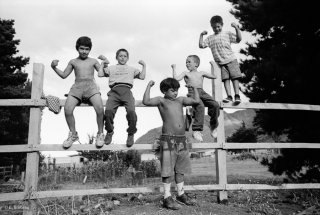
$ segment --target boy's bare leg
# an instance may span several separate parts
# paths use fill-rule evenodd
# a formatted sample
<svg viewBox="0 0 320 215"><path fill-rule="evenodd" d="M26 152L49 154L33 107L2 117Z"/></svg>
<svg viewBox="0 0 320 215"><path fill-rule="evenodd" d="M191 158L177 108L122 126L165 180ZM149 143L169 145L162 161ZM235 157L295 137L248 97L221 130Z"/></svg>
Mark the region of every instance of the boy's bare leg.
<svg viewBox="0 0 320 215"><path fill-rule="evenodd" d="M231 96L231 91L230 80L228 79L226 80L224 80L224 85L226 92L227 96Z"/></svg>
<svg viewBox="0 0 320 215"><path fill-rule="evenodd" d="M98 127L98 134L103 133L103 123L104 113L102 100L100 94L95 94L89 99L93 106L95 110L97 117L96 119Z"/></svg>
<svg viewBox="0 0 320 215"><path fill-rule="evenodd" d="M237 79L233 79L235 80L232 80L234 91L236 95L239 95L239 80Z"/></svg>
<svg viewBox="0 0 320 215"><path fill-rule="evenodd" d="M65 117L70 131L74 134L76 133L75 124L75 119L73 113L74 110L76 106L79 102L80 101L76 98L70 95L68 95L65 105L64 109L65 113Z"/></svg>

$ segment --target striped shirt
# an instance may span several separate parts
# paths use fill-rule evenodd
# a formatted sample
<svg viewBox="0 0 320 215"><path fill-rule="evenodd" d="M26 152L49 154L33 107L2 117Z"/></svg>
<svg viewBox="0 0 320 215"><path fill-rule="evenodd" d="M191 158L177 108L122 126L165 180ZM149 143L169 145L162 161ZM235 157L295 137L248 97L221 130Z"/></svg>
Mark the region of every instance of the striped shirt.
<svg viewBox="0 0 320 215"><path fill-rule="evenodd" d="M233 52L231 48L231 43L237 43L235 34L229 31L222 31L222 32L216 35L211 35L206 38L203 43L204 48L205 47L209 47L211 50L214 59L219 65L223 65L229 63L234 60L236 59L236 57Z"/></svg>
<svg viewBox="0 0 320 215"><path fill-rule="evenodd" d="M105 68L104 67L104 72L108 77L109 75L109 87L113 88L112 87L118 84L124 84L128 85L132 87L134 78L138 78L138 76L140 73L141 72L137 69L133 67L126 65L112 65L112 66Z"/></svg>

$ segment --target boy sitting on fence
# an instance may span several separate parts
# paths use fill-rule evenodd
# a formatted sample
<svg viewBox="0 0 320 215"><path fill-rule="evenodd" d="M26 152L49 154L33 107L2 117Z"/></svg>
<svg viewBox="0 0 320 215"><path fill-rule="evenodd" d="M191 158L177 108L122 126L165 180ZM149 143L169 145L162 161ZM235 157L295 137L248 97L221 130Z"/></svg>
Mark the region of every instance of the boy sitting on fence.
<svg viewBox="0 0 320 215"><path fill-rule="evenodd" d="M218 119L220 112L219 108L219 104L214 100L212 96L211 96L203 90L203 78L215 79L216 77L215 75L205 72L196 70L200 64L200 58L196 55L189 55L186 60L186 66L189 72L183 72L179 75L176 74L176 68L175 64L172 65L173 73L173 78L179 81L184 79L187 84L192 86L196 88L188 87L188 96L193 98L194 94L194 89L199 92L200 99L200 103L193 105L194 113L194 121L192 125L193 137L197 140L201 142L203 141L202 134L204 122L204 118L205 106L208 107L208 114L210 117L210 124L211 136L215 138L217 137L217 131L216 129L218 125ZM214 61L210 62L211 66L211 72L214 68Z"/></svg>
<svg viewBox="0 0 320 215"><path fill-rule="evenodd" d="M185 127L183 113L183 106L188 106L198 104L200 101L198 92L194 87L194 97L177 97L178 91L180 85L178 81L172 78L166 78L160 84L160 89L164 96L165 97L160 97L150 98L150 88L154 85L154 81L150 81L144 94L143 100L143 104L147 106L157 106L163 121L162 134L159 139L160 160L161 164L161 174L164 187L164 194L163 207L174 210L180 209L181 206L172 199L170 190L171 188L171 177L174 175L178 193L176 200L187 205L195 205L196 203L194 199L192 199L184 193L184 174L189 173L191 169L188 147L185 134Z"/></svg>
<svg viewBox="0 0 320 215"><path fill-rule="evenodd" d="M137 131L136 125L137 121L137 116L135 110L135 100L132 94L131 89L133 86L133 80L136 78L143 80L145 79L146 71L146 65L144 61L140 60L138 63L142 65L142 71L139 70L126 64L129 59L129 52L125 49L119 49L116 53L116 58L119 64L113 65L108 67L108 61L105 56L101 55L99 57L102 61L102 65L99 71L99 77L109 77L109 84L110 90L108 93L108 99L106 103L105 116L105 128L107 132L105 139L105 144L108 145L112 142L112 137L114 133L114 118L116 113L119 106L124 106L127 113L126 117L128 121L129 126L127 130L128 134L126 144L127 147L131 147L134 143L134 135Z"/></svg>
<svg viewBox="0 0 320 215"><path fill-rule="evenodd" d="M101 147L104 145L103 122L103 105L100 93L99 88L94 79L94 70L98 71L100 67L99 62L95 59L88 57L89 54L92 47L92 43L90 38L84 36L79 38L76 42L76 49L80 55L77 58L70 60L64 72L57 68L58 64L58 60L53 60L51 64L52 69L62 78L65 79L74 71L75 75L75 82L71 88L68 94L64 109L65 111L65 117L70 131L67 139L63 143L63 148L69 148L74 142L79 140L78 134L75 127L75 119L73 113L76 106L84 100L88 100L93 106L95 110L97 117L98 131L95 142L97 147Z"/></svg>

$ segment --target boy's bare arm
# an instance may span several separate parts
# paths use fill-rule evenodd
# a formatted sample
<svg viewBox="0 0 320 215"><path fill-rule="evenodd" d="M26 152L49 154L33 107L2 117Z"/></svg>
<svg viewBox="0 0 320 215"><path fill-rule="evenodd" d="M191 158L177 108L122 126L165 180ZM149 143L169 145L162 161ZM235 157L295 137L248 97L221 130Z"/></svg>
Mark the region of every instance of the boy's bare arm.
<svg viewBox="0 0 320 215"><path fill-rule="evenodd" d="M104 73L104 68L107 67L108 67L109 62L107 58L105 56L101 55L97 58L101 60L102 60L101 64L98 71L98 77L108 77L108 75Z"/></svg>
<svg viewBox="0 0 320 215"><path fill-rule="evenodd" d="M142 103L147 106L156 106L160 104L160 97L151 98L150 100L150 90L152 86L153 86L155 82L154 81L150 81L148 84L144 94Z"/></svg>
<svg viewBox="0 0 320 215"><path fill-rule="evenodd" d="M239 43L242 39L241 31L240 31L239 27L236 23L232 22L234 23L231 23L231 25L234 29L235 27L236 35L236 41Z"/></svg>
<svg viewBox="0 0 320 215"><path fill-rule="evenodd" d="M205 77L209 79L216 79L217 78L215 74L214 73L214 66L215 62L214 61L210 61L211 69L211 73L203 72L203 77Z"/></svg>
<svg viewBox="0 0 320 215"><path fill-rule="evenodd" d="M65 70L63 71L61 71L61 70L57 68L59 60L53 60L51 64L52 69L62 78L64 79L70 75L73 69L73 67L71 62L71 60L68 64Z"/></svg>
<svg viewBox="0 0 320 215"><path fill-rule="evenodd" d="M142 70L139 75L139 79L144 80L146 75L146 65L144 61L142 60L141 60L138 62L141 66L142 64Z"/></svg>
<svg viewBox="0 0 320 215"><path fill-rule="evenodd" d="M179 81L183 79L185 77L186 73L184 72L183 72L179 75L176 74L176 66L177 65L173 64L171 65L172 69L173 78Z"/></svg>
<svg viewBox="0 0 320 215"><path fill-rule="evenodd" d="M200 103L200 99L199 94L197 88L196 88L193 86L192 85L194 93L194 98L190 97L183 97L183 104L184 106L188 106ZM186 85L186 87L190 87L190 85Z"/></svg>
<svg viewBox="0 0 320 215"><path fill-rule="evenodd" d="M199 48L205 48L208 47L204 45L203 36L207 34L207 31L203 31L200 35L199 40Z"/></svg>

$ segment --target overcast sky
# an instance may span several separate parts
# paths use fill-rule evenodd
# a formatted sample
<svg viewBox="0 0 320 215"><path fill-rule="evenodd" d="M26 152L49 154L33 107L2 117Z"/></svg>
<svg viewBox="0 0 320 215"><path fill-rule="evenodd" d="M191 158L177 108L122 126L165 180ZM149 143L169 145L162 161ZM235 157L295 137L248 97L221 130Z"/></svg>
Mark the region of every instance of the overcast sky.
<svg viewBox="0 0 320 215"><path fill-rule="evenodd" d="M78 56L75 46L76 39L81 36L89 36L92 40L93 46L89 56L96 58L101 54L105 55L109 60L111 64L116 64L115 53L120 47L129 50L130 58L127 64L141 69L141 65L136 62L144 60L147 66L147 75L145 80L135 79L134 86L132 90L136 100L141 100L146 86L150 80L154 80L156 83L151 92L151 97L160 96L159 84L163 79L172 75L170 64L176 64L178 73L186 70L185 63L186 57L191 54L197 54L201 60L199 70L211 72L209 62L212 58L210 49L198 49L198 41L200 33L205 29L212 35L212 30L209 21L213 15L221 15L224 20L224 30L234 31L230 24L237 21L229 12L232 4L223 0L87 0L0 0L0 13L2 19L15 19L14 27L16 31L15 39L20 39L19 54L25 57L30 57L30 64L25 68L32 79L32 63L41 63L45 65L44 88L44 93L64 98L63 95L68 92L74 81L74 74L63 80L51 69L50 64L53 59L60 59L58 68L63 69L67 66L68 61ZM41 144L61 144L67 138L68 128L62 111L58 116L45 109L42 119ZM94 108L75 108L76 127L82 143L86 143L88 134L96 134L97 130ZM157 108L137 108L138 122L138 131L134 138L136 139L151 129L163 125ZM115 120L115 132L114 139L115 143L125 144L127 125L124 108L119 108ZM245 57L239 55L239 49L245 47L246 42L250 42L254 39L247 33L243 32L243 39L240 44L231 46L239 59ZM109 91L107 78L98 78L96 73L96 80L101 89L102 98L107 100L107 92ZM205 80L204 89L211 94L210 80ZM183 96L187 93L182 81L179 96ZM54 155L59 156L64 153L56 153Z"/></svg>

